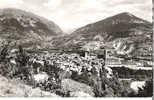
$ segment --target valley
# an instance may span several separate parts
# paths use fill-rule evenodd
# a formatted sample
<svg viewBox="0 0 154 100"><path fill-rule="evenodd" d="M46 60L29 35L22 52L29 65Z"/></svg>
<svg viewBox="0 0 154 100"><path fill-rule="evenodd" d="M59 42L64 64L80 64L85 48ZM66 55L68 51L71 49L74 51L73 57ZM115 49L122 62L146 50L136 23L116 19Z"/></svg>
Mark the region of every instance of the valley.
<svg viewBox="0 0 154 100"><path fill-rule="evenodd" d="M40 94L36 95L37 96L46 96L46 94L41 95L41 93L47 93L49 96L64 97L134 97L148 97L152 96L152 83L153 63L152 40L153 35L152 30L152 23L149 22L127 12L121 13L99 21L87 25L75 30L75 31L70 34L65 34L60 27L53 22L48 20L44 18L31 13L16 9L8 9L0 9L0 74L2 79L6 80L13 80L11 85L14 89L13 81L19 79L19 85L22 81L25 86L31 89L26 91L32 91L39 87ZM21 96L28 96L31 94L26 94L22 88L23 87L18 87L21 92ZM136 84L135 82L141 83L141 85L134 88L131 84ZM0 97L4 95L4 93L0 93ZM149 90L149 94L145 93ZM12 94L9 96L17 96ZM6 84L10 84L7 81ZM1 87L6 87L5 85Z"/></svg>

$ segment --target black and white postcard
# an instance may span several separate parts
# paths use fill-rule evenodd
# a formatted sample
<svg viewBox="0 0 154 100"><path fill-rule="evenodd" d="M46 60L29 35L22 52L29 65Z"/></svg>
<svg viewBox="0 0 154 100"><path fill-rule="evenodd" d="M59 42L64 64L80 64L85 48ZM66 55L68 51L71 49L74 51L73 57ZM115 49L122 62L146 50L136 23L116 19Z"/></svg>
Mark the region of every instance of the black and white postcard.
<svg viewBox="0 0 154 100"><path fill-rule="evenodd" d="M77 97L96 98L109 98L122 97L129 98L131 97L148 98L153 96L153 56L152 45L153 41L152 8L152 0L0 0L0 97L26 97L71 98Z"/></svg>

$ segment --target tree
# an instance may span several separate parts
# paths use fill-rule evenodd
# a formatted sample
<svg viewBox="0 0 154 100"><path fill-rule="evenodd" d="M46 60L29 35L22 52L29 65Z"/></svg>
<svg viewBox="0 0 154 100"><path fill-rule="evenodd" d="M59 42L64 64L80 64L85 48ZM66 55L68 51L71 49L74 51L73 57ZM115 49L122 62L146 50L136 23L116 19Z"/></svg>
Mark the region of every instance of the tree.
<svg viewBox="0 0 154 100"><path fill-rule="evenodd" d="M6 56L7 56L9 51L8 52L10 42L7 42L7 44L4 44L2 47L2 49L0 53L0 61L5 60Z"/></svg>

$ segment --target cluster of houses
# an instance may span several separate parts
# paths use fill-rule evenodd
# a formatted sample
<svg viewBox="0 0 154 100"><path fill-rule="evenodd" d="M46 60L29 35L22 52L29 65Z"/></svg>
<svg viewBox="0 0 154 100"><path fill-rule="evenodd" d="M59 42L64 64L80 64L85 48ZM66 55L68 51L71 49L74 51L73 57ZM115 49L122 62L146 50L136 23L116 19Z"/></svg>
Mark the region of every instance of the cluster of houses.
<svg viewBox="0 0 154 100"><path fill-rule="evenodd" d="M125 59L121 57L122 58L118 57L115 57L115 49L111 47L101 47L100 49L92 50L88 51L90 50L81 49L79 50L75 49L71 50L73 49L67 50L59 50L55 49L47 50L40 50L36 51L35 49L34 53L38 52L36 53L59 53L64 54L62 53L71 54L77 54L81 56L82 57L89 59L102 59L106 62L105 63L106 66L115 67L123 66L132 68L135 67L133 68L138 67L148 67L153 64L152 61L136 61L132 59L126 60ZM31 50L30 50L26 50L30 53L34 52ZM13 53L13 50L12 51Z"/></svg>
<svg viewBox="0 0 154 100"><path fill-rule="evenodd" d="M75 50L65 51L65 53L74 53L78 54L83 57L88 58L94 58L103 59L105 61L105 65L107 66L114 67L119 67L123 66L128 67L133 69L135 68L139 69L137 68L149 69L153 69L149 66L153 64L152 61L143 61L145 60L136 61L133 59L125 60L125 59L121 57L122 58L118 57L115 57L114 52L115 52L114 48L100 48L102 49L92 51L80 50ZM145 67L147 68L144 68Z"/></svg>

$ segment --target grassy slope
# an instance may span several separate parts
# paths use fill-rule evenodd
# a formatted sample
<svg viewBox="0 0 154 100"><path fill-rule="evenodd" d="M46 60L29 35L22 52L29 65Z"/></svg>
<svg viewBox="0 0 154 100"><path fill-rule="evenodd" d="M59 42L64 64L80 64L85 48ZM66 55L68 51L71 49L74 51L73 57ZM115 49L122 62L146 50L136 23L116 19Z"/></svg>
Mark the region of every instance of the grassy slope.
<svg viewBox="0 0 154 100"><path fill-rule="evenodd" d="M87 85L73 80L69 79L65 79L63 80L62 81L62 90L65 91L77 92L80 91L87 93L92 96L94 96L94 95L93 91L91 87Z"/></svg>
<svg viewBox="0 0 154 100"><path fill-rule="evenodd" d="M24 84L18 80L13 80L15 79L11 80L6 78L0 75L0 97L58 97L57 95L47 92L42 91L38 88L33 89L33 88Z"/></svg>

